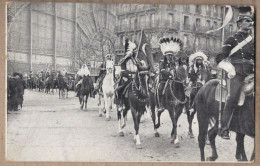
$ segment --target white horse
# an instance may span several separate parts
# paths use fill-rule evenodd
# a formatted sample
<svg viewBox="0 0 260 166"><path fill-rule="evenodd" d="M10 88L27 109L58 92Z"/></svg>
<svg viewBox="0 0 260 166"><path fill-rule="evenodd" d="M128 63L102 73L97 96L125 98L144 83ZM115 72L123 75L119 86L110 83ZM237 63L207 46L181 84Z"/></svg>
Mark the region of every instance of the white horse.
<svg viewBox="0 0 260 166"><path fill-rule="evenodd" d="M115 85L114 78L114 62L111 60L107 60L106 63L106 74L103 80L102 88L103 92L103 101L101 98L99 112L99 116L102 116L102 113L105 108L106 114L106 120L108 120L108 122L111 118L110 112L111 112L114 99L114 83Z"/></svg>

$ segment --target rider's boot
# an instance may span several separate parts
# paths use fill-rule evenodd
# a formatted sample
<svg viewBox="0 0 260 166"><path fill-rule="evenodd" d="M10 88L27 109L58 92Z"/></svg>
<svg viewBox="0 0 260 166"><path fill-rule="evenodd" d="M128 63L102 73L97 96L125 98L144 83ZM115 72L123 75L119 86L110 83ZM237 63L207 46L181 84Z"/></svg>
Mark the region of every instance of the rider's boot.
<svg viewBox="0 0 260 166"><path fill-rule="evenodd" d="M222 127L220 132L220 136L224 139L230 139L229 132L229 122L231 118L232 114L233 102L232 102L229 100L227 100L225 104L224 111L223 109L222 122Z"/></svg>

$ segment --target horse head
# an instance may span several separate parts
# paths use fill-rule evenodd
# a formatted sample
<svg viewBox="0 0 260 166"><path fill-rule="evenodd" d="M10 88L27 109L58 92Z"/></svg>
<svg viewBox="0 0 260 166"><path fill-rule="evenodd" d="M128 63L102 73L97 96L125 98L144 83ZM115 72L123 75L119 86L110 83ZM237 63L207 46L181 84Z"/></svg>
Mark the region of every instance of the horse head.
<svg viewBox="0 0 260 166"><path fill-rule="evenodd" d="M139 91L143 98L144 96L145 98L148 97L148 80L149 76L148 78L149 71L137 71L134 78L134 85L135 85L137 90Z"/></svg>
<svg viewBox="0 0 260 166"><path fill-rule="evenodd" d="M113 74L114 70L114 62L111 60L107 60L106 63L106 74L109 75Z"/></svg>
<svg viewBox="0 0 260 166"><path fill-rule="evenodd" d="M179 60L179 65L177 69L176 67L176 77L183 82L186 86L189 82L188 73L189 70L188 65L186 62L183 62Z"/></svg>

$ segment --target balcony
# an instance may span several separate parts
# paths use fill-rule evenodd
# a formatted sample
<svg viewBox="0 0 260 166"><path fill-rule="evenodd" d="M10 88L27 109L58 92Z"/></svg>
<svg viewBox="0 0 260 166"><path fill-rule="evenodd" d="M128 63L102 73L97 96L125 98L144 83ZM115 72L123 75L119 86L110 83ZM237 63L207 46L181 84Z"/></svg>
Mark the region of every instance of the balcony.
<svg viewBox="0 0 260 166"><path fill-rule="evenodd" d="M137 6L132 5L129 7L130 8L126 10L126 9L123 10L122 8L117 10L117 16L128 14L138 13L152 10L156 10L159 6L158 4L147 4L143 5L135 5Z"/></svg>
<svg viewBox="0 0 260 166"><path fill-rule="evenodd" d="M196 6L195 10L195 14L201 14L201 6Z"/></svg>
<svg viewBox="0 0 260 166"><path fill-rule="evenodd" d="M124 24L120 26L116 26L115 31L117 33L133 31L139 31L143 29L143 30L154 29L159 29L164 28L176 31L180 29L180 23L178 22L172 21L172 22L168 20L157 20L151 21L149 20L135 25L125 24Z"/></svg>
<svg viewBox="0 0 260 166"><path fill-rule="evenodd" d="M184 5L183 8L183 12L188 12L189 14L190 10L190 6L188 5Z"/></svg>

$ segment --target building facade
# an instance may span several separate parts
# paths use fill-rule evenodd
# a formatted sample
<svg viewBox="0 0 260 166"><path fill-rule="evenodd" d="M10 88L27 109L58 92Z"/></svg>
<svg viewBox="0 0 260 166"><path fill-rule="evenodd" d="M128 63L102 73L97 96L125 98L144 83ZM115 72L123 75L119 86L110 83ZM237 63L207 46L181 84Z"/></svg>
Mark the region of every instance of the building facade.
<svg viewBox="0 0 260 166"><path fill-rule="evenodd" d="M125 4L68 3L39 3L17 2L10 2L7 7L7 70L9 74L13 72L28 72L31 70L35 72L49 68L57 71L63 68L70 72L76 72L84 63L89 66L92 75L97 76L104 58L107 53L111 53L115 55L116 63L124 54L124 42L126 37L138 44L141 30L144 30L147 37L150 42L155 61L158 62L161 56L158 43L160 38L164 36L172 36L179 37L184 43L184 48L186 55L200 49L209 55L213 55L220 50L222 38L222 35L220 31L208 34L204 33L208 30L214 29L222 25L223 20L224 6L178 5L170 5L148 4L143 5ZM230 36L236 29L235 20L232 20L229 25L225 27L225 37ZM236 12L233 17L236 18Z"/></svg>
<svg viewBox="0 0 260 166"><path fill-rule="evenodd" d="M222 32L218 31L213 33L205 34L209 30L216 29L222 25L223 21L223 14L225 10L223 6L201 5L166 5L150 4L142 5L122 4L118 4L117 11L117 24L115 33L118 37L118 43L116 52L119 60L123 55L123 44L126 38L128 38L136 43L140 40L140 33L143 29L148 38L153 51L153 55L156 63L160 58L161 54L159 50L158 42L161 37L168 37L172 36L180 38L184 43L184 48L185 54L189 55L190 53L201 50L210 56L215 54L220 51L222 43ZM231 35L237 29L233 18L232 20L226 28L225 26L225 33L224 38ZM236 18L236 12L234 12L234 18Z"/></svg>
<svg viewBox="0 0 260 166"><path fill-rule="evenodd" d="M104 54L114 51L114 47L115 39L114 30L116 22L115 11L115 5L103 4L91 4L83 3L79 4L73 3L35 3L11 2L7 8L7 24L8 28L7 49L7 69L8 73L19 72L23 73L31 71L36 72L49 68L58 71L64 68L70 72L76 72L83 64L87 64L91 70L91 74L95 76L98 75L99 69L98 69L104 58Z"/></svg>

